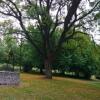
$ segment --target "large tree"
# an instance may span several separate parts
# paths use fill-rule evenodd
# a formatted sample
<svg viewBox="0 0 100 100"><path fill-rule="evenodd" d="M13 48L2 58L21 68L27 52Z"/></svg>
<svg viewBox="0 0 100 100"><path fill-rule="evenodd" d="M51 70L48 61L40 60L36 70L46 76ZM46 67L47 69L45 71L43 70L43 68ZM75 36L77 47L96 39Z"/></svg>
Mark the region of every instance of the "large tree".
<svg viewBox="0 0 100 100"><path fill-rule="evenodd" d="M89 14L96 8L100 1L96 3L92 9L84 13L83 9L80 9L82 5L85 0L1 0L0 9L0 13L4 15L10 16L15 18L18 20L22 30L25 36L28 40L33 46L37 51L42 58L44 62L45 72L47 78L52 78L52 62L54 61L56 54L57 51L59 51L63 44L65 42L72 38L73 38L74 34L76 34L75 30L80 24L79 22ZM60 34L56 44L54 48L53 44L53 40L52 38L54 34L55 34L58 27L62 28L62 30L57 34ZM34 33L37 32L36 29L38 29L38 33L41 35L39 36L42 40L42 41L32 38L34 37ZM34 29L34 31L29 30L29 27ZM69 34L70 29L72 30L71 34ZM28 28L26 24L24 23L27 22L28 26ZM40 42L41 46L39 44ZM87 0L86 1L87 3Z"/></svg>

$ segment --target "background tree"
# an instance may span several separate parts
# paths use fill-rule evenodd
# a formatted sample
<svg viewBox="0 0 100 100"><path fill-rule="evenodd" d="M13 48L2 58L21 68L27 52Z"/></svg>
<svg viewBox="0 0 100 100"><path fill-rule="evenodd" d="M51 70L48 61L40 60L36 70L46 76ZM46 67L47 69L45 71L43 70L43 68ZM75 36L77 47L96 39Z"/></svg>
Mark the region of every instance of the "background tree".
<svg viewBox="0 0 100 100"><path fill-rule="evenodd" d="M53 68L54 70L58 70L62 75L66 75L65 74L70 72L74 72L73 76L80 77L80 73L82 77L87 78L89 79L91 75L96 75L96 73L98 70L100 64L99 63L99 56L100 56L98 52L97 51L95 44L88 35L85 35L85 33L81 34L82 33L78 33L73 37L78 37L76 38L64 43L63 46L63 47L59 52L56 57L57 57L55 62L54 63Z"/></svg>

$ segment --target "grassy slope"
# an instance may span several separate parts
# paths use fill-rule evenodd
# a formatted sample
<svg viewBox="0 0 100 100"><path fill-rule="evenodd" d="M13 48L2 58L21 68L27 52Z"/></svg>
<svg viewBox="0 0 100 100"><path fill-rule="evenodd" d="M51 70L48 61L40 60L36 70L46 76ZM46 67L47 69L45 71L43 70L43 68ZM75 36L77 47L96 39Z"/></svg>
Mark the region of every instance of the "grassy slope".
<svg viewBox="0 0 100 100"><path fill-rule="evenodd" d="M81 80L66 78L54 77L53 80L49 80L44 78L44 76L35 75L27 74L21 74L21 77L22 81L20 86L7 87L1 86L0 89L0 100L100 100L100 82L83 81Z"/></svg>

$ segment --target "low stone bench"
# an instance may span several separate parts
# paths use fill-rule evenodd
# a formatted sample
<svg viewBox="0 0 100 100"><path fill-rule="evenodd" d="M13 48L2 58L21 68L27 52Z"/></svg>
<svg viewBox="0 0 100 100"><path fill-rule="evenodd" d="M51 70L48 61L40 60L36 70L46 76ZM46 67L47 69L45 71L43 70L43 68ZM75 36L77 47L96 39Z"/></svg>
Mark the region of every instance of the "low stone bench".
<svg viewBox="0 0 100 100"><path fill-rule="evenodd" d="M19 72L15 72L5 71L0 71L0 85L19 85L20 81L20 73Z"/></svg>

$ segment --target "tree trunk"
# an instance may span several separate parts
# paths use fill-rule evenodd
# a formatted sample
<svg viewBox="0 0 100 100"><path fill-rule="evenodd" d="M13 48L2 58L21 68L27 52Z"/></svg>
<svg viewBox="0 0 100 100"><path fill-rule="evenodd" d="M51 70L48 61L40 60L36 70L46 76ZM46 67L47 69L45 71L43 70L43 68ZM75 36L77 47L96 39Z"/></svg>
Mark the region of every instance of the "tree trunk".
<svg viewBox="0 0 100 100"><path fill-rule="evenodd" d="M46 59L44 63L46 64L44 64L45 70L45 72L46 78L51 79L52 79L52 71L51 64L49 60L50 59Z"/></svg>
<svg viewBox="0 0 100 100"><path fill-rule="evenodd" d="M40 73L43 74L43 68L40 68Z"/></svg>
<svg viewBox="0 0 100 100"><path fill-rule="evenodd" d="M79 71L77 71L79 70L75 71L76 78L79 78Z"/></svg>
<svg viewBox="0 0 100 100"><path fill-rule="evenodd" d="M40 69L40 73L43 74L44 65L45 64L41 65Z"/></svg>

